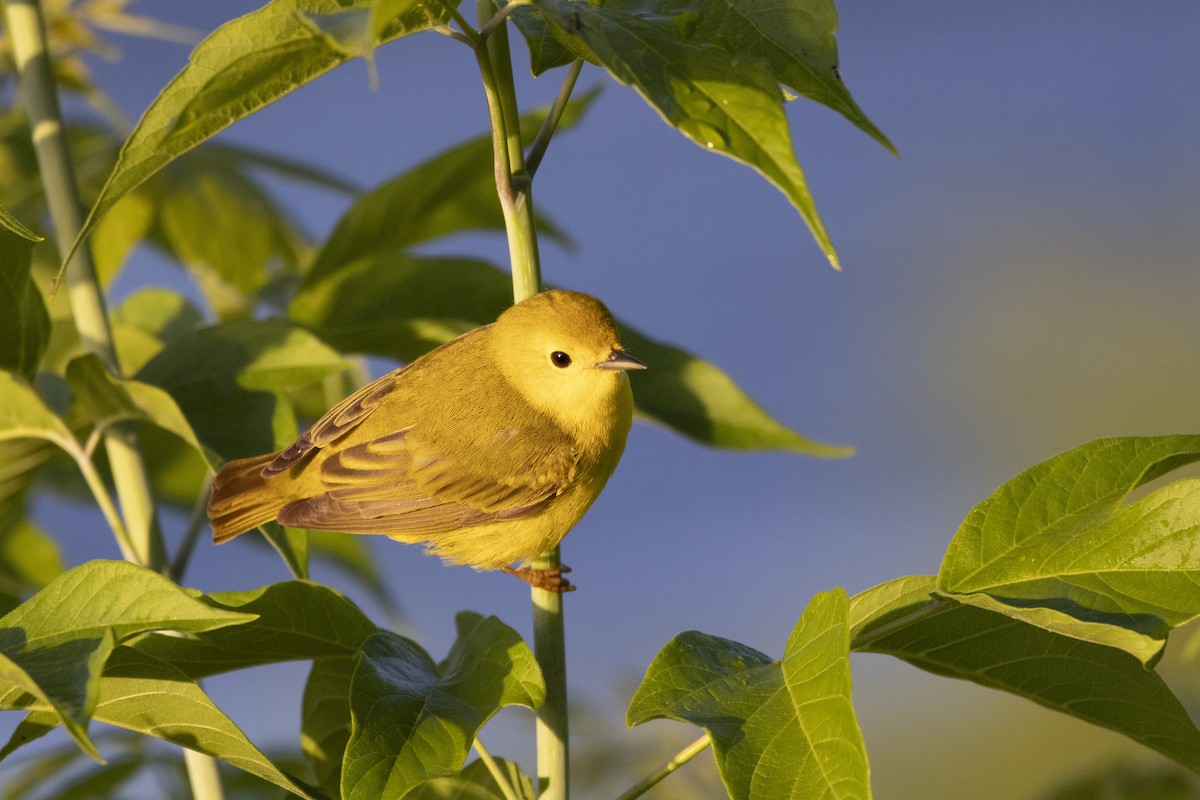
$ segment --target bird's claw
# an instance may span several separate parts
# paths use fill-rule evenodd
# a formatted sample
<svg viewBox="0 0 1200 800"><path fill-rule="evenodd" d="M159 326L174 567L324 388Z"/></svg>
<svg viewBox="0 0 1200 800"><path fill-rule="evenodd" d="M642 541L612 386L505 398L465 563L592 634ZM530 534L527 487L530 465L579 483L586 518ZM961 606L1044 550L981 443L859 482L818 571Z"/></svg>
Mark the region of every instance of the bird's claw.
<svg viewBox="0 0 1200 800"><path fill-rule="evenodd" d="M562 593L575 591L576 587L564 577L564 573L572 572L569 566L564 565L558 568L548 569L538 569L530 567L513 568L509 567L502 568L503 571L518 578L536 588L555 593Z"/></svg>

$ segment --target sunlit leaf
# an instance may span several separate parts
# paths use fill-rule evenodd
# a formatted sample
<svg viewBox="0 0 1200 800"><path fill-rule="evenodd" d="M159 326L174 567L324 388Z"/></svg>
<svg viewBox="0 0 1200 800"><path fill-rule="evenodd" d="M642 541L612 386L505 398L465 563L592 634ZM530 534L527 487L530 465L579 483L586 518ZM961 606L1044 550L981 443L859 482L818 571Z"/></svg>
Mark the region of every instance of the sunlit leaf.
<svg viewBox="0 0 1200 800"><path fill-rule="evenodd" d="M615 7L597 6L571 0L533 0L560 39L578 55L603 66L619 82L633 87L667 122L700 147L730 157L753 168L785 194L804 219L823 252L835 268L839 265L832 243L819 216L792 147L789 127L783 108L783 95L775 76L763 61L728 52L707 43L694 44L667 17L634 15Z"/></svg>
<svg viewBox="0 0 1200 800"><path fill-rule="evenodd" d="M1124 502L1132 490L1185 464L1200 460L1200 435L1097 440L1054 457L1012 479L970 512L949 546L938 577L938 589L963 602L974 603L1069 636L1125 648L1147 661L1156 655L1169 629L1200 615L1200 479L1181 480L1155 490L1133 502ZM1113 640L1110 628L1115 625L1133 632L1129 639Z"/></svg>
<svg viewBox="0 0 1200 800"><path fill-rule="evenodd" d="M928 595L935 589L935 577L903 578L858 594L851 605L854 651L890 654L935 674L967 680L1024 697L1039 704L1121 733L1175 760L1190 769L1200 771L1200 732L1164 681L1135 657L1121 650L1060 635L1008 616Z"/></svg>
<svg viewBox="0 0 1200 800"><path fill-rule="evenodd" d="M321 338L345 352L379 355L406 362L470 329L493 321L511 302L511 284L508 276L486 263L459 259L421 259L397 255L357 261L320 280L305 283L288 310L292 319L313 329ZM825 456L842 456L853 452L848 448L816 443L776 421L742 391L717 367L677 348L653 341L622 325L622 340L630 352L645 362L649 369L630 374L638 413L677 432L709 445L750 449L781 449Z"/></svg>
<svg viewBox="0 0 1200 800"><path fill-rule="evenodd" d="M483 761L475 760L465 766L460 774L431 780L419 786L406 796L406 800L510 800L510 796L501 789L492 774ZM497 766L506 779L508 787L514 791L517 800L536 800L531 779L520 771L520 766L498 757L495 761Z"/></svg>
<svg viewBox="0 0 1200 800"><path fill-rule="evenodd" d="M477 730L503 706L517 704L533 708L544 700L545 687L533 654L516 633L494 617L485 618L465 612L457 616L458 637L446 662L438 666L416 644L386 631L375 634L365 642L351 683L350 701L352 728L343 764L341 781L343 800L388 800L404 797L408 791L428 779L450 775L461 769Z"/></svg>
<svg viewBox="0 0 1200 800"><path fill-rule="evenodd" d="M677 635L654 659L626 714L630 726L658 718L670 718L695 724L709 731L719 771L731 798L737 800L791 798L870 798L865 746L854 714L850 693L848 599L841 589L817 595L802 615L778 661L740 643L693 631Z"/></svg>
<svg viewBox="0 0 1200 800"><path fill-rule="evenodd" d="M69 447L74 441L70 431L60 417L50 410L29 386L11 373L0 371L0 440L38 438L58 444L62 447Z"/></svg>
<svg viewBox="0 0 1200 800"><path fill-rule="evenodd" d="M284 661L353 656L377 627L352 603L332 588L305 581L287 581L244 592L213 593L205 599L211 607L253 616L253 621L246 624L211 630L186 637L151 635L142 638L132 646L139 651L170 664L194 679L252 666Z"/></svg>
<svg viewBox="0 0 1200 800"><path fill-rule="evenodd" d="M321 380L324 376L350 367L344 358L307 332L279 320L257 321L246 320L223 323L194 331L171 342L137 374L138 380L161 387L175 399L202 443L226 459L268 452L277 448L276 426L286 440L295 437L291 408L279 393Z"/></svg>
<svg viewBox="0 0 1200 800"><path fill-rule="evenodd" d="M369 8L372 0L273 0L259 9L220 26L192 51L188 65L160 92L124 145L109 179L94 205L80 238L89 234L93 225L115 202L174 159L234 123L345 62L351 55L333 46L330 39L304 19L306 14L330 14L350 8ZM389 24L380 40L389 40L430 28L449 20L449 4L425 2Z"/></svg>
<svg viewBox="0 0 1200 800"><path fill-rule="evenodd" d="M98 759L100 755L86 735L86 725L94 710L101 671L118 639L153 628L198 632L253 620L251 615L214 608L154 572L125 562L91 561L61 575L27 601L0 619L0 707L25 707L24 692L51 708L86 753Z"/></svg>
<svg viewBox="0 0 1200 800"><path fill-rule="evenodd" d="M458 232L474 230L504 230L504 220L496 193L491 135L476 138L442 153L411 170L360 196L342 217L314 260L305 283L319 281L336 268L360 258L391 253L427 241ZM558 130L566 130L581 117L596 95L592 92L569 104L559 122ZM521 118L522 140L531 140L546 116L543 111ZM544 235L565 243L566 235L540 214L537 221Z"/></svg>
<svg viewBox="0 0 1200 800"><path fill-rule="evenodd" d="M114 378L106 369L97 356L89 354L72 360L67 369L67 381L72 393L73 403L70 419L76 424L106 427L121 420L137 420L146 422L174 434L202 454L203 449L183 414L171 396L161 388L134 380Z"/></svg>
<svg viewBox="0 0 1200 800"><path fill-rule="evenodd" d="M738 58L755 59L765 64L778 81L797 93L832 108L894 153L894 147L855 103L839 74L836 40L837 12L832 0L816 0L770 5L748 0L617 0L605 3L606 8L619 9L630 15L650 20L674 30L680 39L692 43L709 45Z"/></svg>

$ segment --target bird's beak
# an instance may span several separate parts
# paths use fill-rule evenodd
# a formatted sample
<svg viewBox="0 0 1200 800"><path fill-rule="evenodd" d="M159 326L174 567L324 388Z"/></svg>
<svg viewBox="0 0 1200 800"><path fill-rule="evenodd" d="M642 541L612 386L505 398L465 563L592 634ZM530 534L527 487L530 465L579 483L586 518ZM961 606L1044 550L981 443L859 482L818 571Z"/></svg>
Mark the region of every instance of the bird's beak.
<svg viewBox="0 0 1200 800"><path fill-rule="evenodd" d="M637 359L618 349L614 349L606 360L596 363L595 368L607 370L641 370L647 368L645 364Z"/></svg>

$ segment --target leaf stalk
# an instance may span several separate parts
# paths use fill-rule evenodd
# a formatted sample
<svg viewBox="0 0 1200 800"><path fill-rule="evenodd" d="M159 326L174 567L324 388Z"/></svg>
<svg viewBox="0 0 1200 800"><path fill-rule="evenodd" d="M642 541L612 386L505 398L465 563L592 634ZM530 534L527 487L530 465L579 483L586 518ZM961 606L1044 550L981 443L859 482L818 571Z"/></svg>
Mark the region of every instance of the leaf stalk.
<svg viewBox="0 0 1200 800"><path fill-rule="evenodd" d="M83 217L73 165L66 140L49 53L44 15L38 0L9 0L4 4L5 24L11 40L20 81L21 93L29 119L36 156L55 231L61 258L68 259L65 268L68 296L79 337L85 349L97 355L113 375L121 376L104 300L89 249L82 247L71 253L69 249L82 227ZM126 426L114 426L104 432L103 438L124 518L123 529L129 533L127 542L118 541L126 558L153 569L163 569L167 560L136 432Z"/></svg>
<svg viewBox="0 0 1200 800"><path fill-rule="evenodd" d="M710 736L706 733L683 749L659 769L619 796L616 800L632 800L642 795L707 748L712 744Z"/></svg>

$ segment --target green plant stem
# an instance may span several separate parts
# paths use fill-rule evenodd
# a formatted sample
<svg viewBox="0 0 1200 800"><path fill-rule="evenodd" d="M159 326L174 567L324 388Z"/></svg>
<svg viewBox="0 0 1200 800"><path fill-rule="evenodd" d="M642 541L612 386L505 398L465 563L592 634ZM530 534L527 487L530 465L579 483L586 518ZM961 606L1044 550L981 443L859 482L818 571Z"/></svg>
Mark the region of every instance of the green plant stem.
<svg viewBox="0 0 1200 800"><path fill-rule="evenodd" d="M506 800L521 800L507 777L478 737L474 742L474 748L496 783Z"/></svg>
<svg viewBox="0 0 1200 800"><path fill-rule="evenodd" d="M216 761L213 757L185 748L183 752L193 799L198 800L221 800L224 796Z"/></svg>
<svg viewBox="0 0 1200 800"><path fill-rule="evenodd" d="M506 26L487 27L495 12L491 0L477 0L478 23L491 33L475 51L484 85L492 131L496 184L507 231L515 303L541 291L541 271L533 212L531 179L525 167ZM547 697L537 712L536 725L539 797L543 800L565 800L569 797L568 770L569 765L565 635L562 594L532 588L531 595L533 614L533 648L547 687ZM532 562L534 569L553 569L561 566L558 547Z"/></svg>
<svg viewBox="0 0 1200 800"><path fill-rule="evenodd" d="M47 47L46 29L38 0L7 0L4 6L6 28L12 46L20 79L21 94L29 119L36 156L54 227L61 256L65 259L84 221L77 191L73 165L68 148ZM132 551L125 557L156 570L165 569L166 557L135 430L122 426L112 426L103 437ZM87 351L98 355L114 376L120 373L104 301L89 250L79 247L66 266L67 294L82 345Z"/></svg>
<svg viewBox="0 0 1200 800"><path fill-rule="evenodd" d="M582 59L577 59L570 64L562 85L550 110L531 146L525 160L525 169L531 181L539 166L568 102L584 63Z"/></svg>
<svg viewBox="0 0 1200 800"><path fill-rule="evenodd" d="M712 744L711 739L707 733L687 746L663 766L618 797L617 800L632 800L642 795L707 748Z"/></svg>

